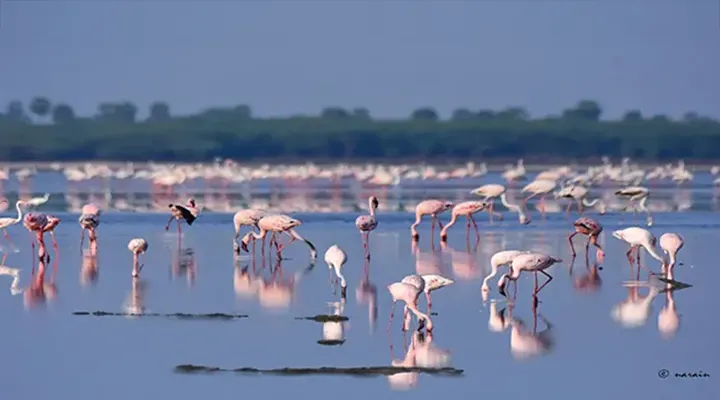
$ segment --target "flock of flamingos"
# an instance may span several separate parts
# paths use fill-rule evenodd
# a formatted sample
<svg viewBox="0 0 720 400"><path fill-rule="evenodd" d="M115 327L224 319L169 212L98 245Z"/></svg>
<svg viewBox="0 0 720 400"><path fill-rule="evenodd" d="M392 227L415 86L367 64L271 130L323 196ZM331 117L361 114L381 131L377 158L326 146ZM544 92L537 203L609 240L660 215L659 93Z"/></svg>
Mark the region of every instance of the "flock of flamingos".
<svg viewBox="0 0 720 400"><path fill-rule="evenodd" d="M556 191L560 177L567 174L565 166L538 174L533 181L521 190L527 195L520 204L510 204L507 199L505 186L498 184L487 184L470 191L478 199L457 203L444 199L426 199L415 206L415 222L409 227L413 242L419 241L419 227L425 217L430 218L430 236L434 238L437 223L441 242L448 241L448 230L461 219L466 219L466 240L470 239L471 231L479 239L478 227L475 218L478 213L486 212L490 221L503 216L494 209L494 200L499 198L502 204L517 215L520 224L531 223L525 208L528 199L539 196L541 205L546 195ZM289 215L252 208L236 211L233 217L234 228L233 252L255 252L257 240L261 241L261 252L265 255L265 238L270 234L269 245L280 261L283 249L297 240L307 244L313 263L317 257L317 251L313 243L296 231L302 225L301 221ZM493 255L490 260L492 272L484 279L481 290L485 299L490 289L488 283L503 267L509 269L499 277L496 286L497 292L512 302L517 294L517 281L523 273L534 275L533 310L537 307L539 294L553 278L548 272L548 268L563 260L550 254L518 249L505 249ZM683 246L683 239L677 233L665 233L659 239L659 246L668 258L659 255L656 249L658 242L653 234L642 227L636 226L611 232L613 237L629 244L627 257L631 265L648 269L649 273L669 285L673 284L677 253ZM387 286L394 304L401 300L404 304L403 331L408 330L412 320L411 312L417 319L417 331L431 333L434 327L430 312L432 292L453 283L453 280L434 274L421 275L413 274ZM33 271L37 254L39 274L43 274L45 265L50 262L50 255L46 248L44 235L49 232L56 254L58 250L53 231L61 221L57 217L34 211L23 214L23 210L42 205L49 200L47 196L17 200L17 218L0 218L0 228L8 242L14 246L5 228L21 223L31 234ZM574 258L576 254L572 239L579 234L588 238L585 245L587 259L591 245L595 247L597 264L603 261L604 252L597 239L604 228L599 221L591 217L581 215L573 224L568 240ZM370 237L381 219L376 213L381 202L376 195L368 197L369 214L358 216L355 225L362 238L365 260L371 257ZM97 251L96 231L100 224L101 208L91 203L83 206L78 221L81 228L81 248L84 238L84 232L88 232L90 254ZM178 236L182 234L182 224L193 225L200 213L200 208L191 197L185 204L168 204L169 215L166 231L175 220ZM576 204L579 214L599 200L587 200L587 190L577 175L572 183L555 192L555 197L568 199L567 212ZM653 225L652 217L646 206L649 188L634 184L617 190L614 194L627 200L627 208L647 212L647 225ZM348 259L346 251L334 244L324 253L324 260L340 285L344 301L348 284L342 270ZM143 238L132 238L127 245L132 255L132 276L134 281L139 277L143 267L139 257L148 250L148 241ZM640 262L640 248L660 263L660 273ZM421 293L427 298L428 312L424 313L417 307ZM509 283L516 283L512 301L507 295L506 287ZM444 226L440 219L448 211L451 219ZM505 175L522 168L522 163L508 171ZM249 231L240 238L242 227L250 227ZM538 281L539 274L547 278L541 286ZM394 314L394 306L390 316L389 330ZM289 238L289 242L283 243L283 237Z"/></svg>

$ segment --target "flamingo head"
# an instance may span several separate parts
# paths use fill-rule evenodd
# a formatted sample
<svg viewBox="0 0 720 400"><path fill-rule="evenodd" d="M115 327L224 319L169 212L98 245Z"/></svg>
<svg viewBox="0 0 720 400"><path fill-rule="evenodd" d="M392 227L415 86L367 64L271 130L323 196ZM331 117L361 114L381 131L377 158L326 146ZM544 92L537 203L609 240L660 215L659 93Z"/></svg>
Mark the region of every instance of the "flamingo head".
<svg viewBox="0 0 720 400"><path fill-rule="evenodd" d="M612 232L612 236L620 240L624 240L624 232L621 230L617 230Z"/></svg>
<svg viewBox="0 0 720 400"><path fill-rule="evenodd" d="M250 238L250 234L247 234L242 238L241 243L241 249L245 252L249 252L248 245Z"/></svg>
<svg viewBox="0 0 720 400"><path fill-rule="evenodd" d="M372 208L377 209L379 205L379 202L376 196L370 196L370 201Z"/></svg>
<svg viewBox="0 0 720 400"><path fill-rule="evenodd" d="M443 205L443 209L446 210L451 209L456 205L452 202L446 201Z"/></svg>
<svg viewBox="0 0 720 400"><path fill-rule="evenodd" d="M519 219L520 224L525 225L529 224L531 221L529 217L528 217L524 214L520 214Z"/></svg>
<svg viewBox="0 0 720 400"><path fill-rule="evenodd" d="M505 291L506 279L507 275L505 274L499 279L498 284L498 291L502 296L507 297L507 295Z"/></svg>
<svg viewBox="0 0 720 400"><path fill-rule="evenodd" d="M187 202L191 207L195 208L196 206L195 200L193 198L189 198Z"/></svg>

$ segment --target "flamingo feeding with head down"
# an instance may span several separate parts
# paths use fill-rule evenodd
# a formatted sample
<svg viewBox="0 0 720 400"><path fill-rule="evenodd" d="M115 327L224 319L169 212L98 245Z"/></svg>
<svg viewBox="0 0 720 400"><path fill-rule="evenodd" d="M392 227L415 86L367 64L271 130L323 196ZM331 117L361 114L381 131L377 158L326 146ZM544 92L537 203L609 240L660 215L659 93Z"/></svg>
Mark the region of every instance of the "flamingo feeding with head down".
<svg viewBox="0 0 720 400"><path fill-rule="evenodd" d="M30 231L32 252L32 262L34 267L35 255L35 241L32 237L32 233L35 232L37 241L39 246L38 253L39 260L44 260L46 256L46 250L44 242L44 229L48 222L48 218L45 214L34 212L29 212L23 219L23 226Z"/></svg>
<svg viewBox="0 0 720 400"><path fill-rule="evenodd" d="M553 277L544 270L551 266L562 261L562 259L539 253L530 253L517 255L512 261L510 274L504 273L499 280L498 285L498 290L501 295L506 296L504 289L506 281L512 280L515 281L519 278L522 271L534 272L535 278L535 283L533 292L534 306L537 306L537 295L548 283L552 281ZM548 279L538 288L537 272L544 274Z"/></svg>
<svg viewBox="0 0 720 400"><path fill-rule="evenodd" d="M281 214L274 214L261 217L257 224L260 229L260 233L256 233L252 231L247 233L243 238L241 242L241 247L243 251L248 252L247 245L251 238L258 239L262 239L266 236L267 232L274 232L279 234L271 242L275 243L278 258L281 258L281 252L285 247L296 240L300 240L306 243L310 249L312 261L317 258L317 251L314 245L308 240L299 235L295 229L298 226L302 224L302 222L289 216ZM283 232L291 236L291 241L285 245L279 242Z"/></svg>
<svg viewBox="0 0 720 400"><path fill-rule="evenodd" d="M531 253L529 251L511 250L504 250L496 253L492 256L490 261L491 265L491 273L484 278L481 290L488 293L489 289L487 282L496 275L498 270L501 266L505 266L511 264L518 255Z"/></svg>
<svg viewBox="0 0 720 400"><path fill-rule="evenodd" d="M660 247L669 257L669 261L664 263L663 268L669 279L674 279L673 269L676 263L677 253L684 247L684 240L679 234L673 233L666 233L660 236L659 243Z"/></svg>
<svg viewBox="0 0 720 400"><path fill-rule="evenodd" d="M650 193L648 188L640 186L629 186L631 187L626 187L615 192L615 195L619 197L624 197L628 199L625 211L632 205L634 214L637 214L637 210L645 212L647 216L647 220L646 221L648 226L652 226L653 222L653 218L646 204ZM632 204L637 201L637 205Z"/></svg>
<svg viewBox="0 0 720 400"><path fill-rule="evenodd" d="M478 227L476 222L473 217L474 214L488 208L488 203L483 201L467 201L455 205L452 209L450 222L442 229L440 237L443 242L447 240L447 230L456 223L458 217L463 216L467 217L466 236L466 240L469 240L471 222L474 227L477 239L479 240L480 238Z"/></svg>
<svg viewBox="0 0 720 400"><path fill-rule="evenodd" d="M600 234L603 230L602 225L594 219L587 217L581 217L575 220L573 224L575 231L570 234L568 238L573 257L577 257L572 240L575 235L580 234L588 236L588 240L586 244L586 254L588 253L591 242L597 249L596 257L598 262L602 262L604 255L602 248L597 241Z"/></svg>
<svg viewBox="0 0 720 400"><path fill-rule="evenodd" d="M525 208L528 201L532 198L539 195L540 197L540 209L543 220L545 217L545 196L550 193L555 189L557 185L555 180L545 179L536 179L536 180L523 187L521 191L523 193L530 193L530 195L522 200L522 203Z"/></svg>
<svg viewBox="0 0 720 400"><path fill-rule="evenodd" d="M178 233L181 234L181 230L180 219L185 220L189 227L194 222L198 215L199 211L196 206L195 200L193 198L189 198L186 205L170 204L168 206L172 214L165 228L166 232L169 228L170 224L174 218L177 222Z"/></svg>
<svg viewBox="0 0 720 400"><path fill-rule="evenodd" d="M407 316L410 310L415 314L419 321L418 331L422 330L426 325L428 331L432 331L433 325L429 316L421 312L417 307L419 295L424 291L424 280L418 276L414 284L402 282L397 282L387 286L393 300L388 327L389 332L393 320L395 305L400 299L406 303L405 314ZM402 330L406 330L406 324L407 318L405 316ZM407 276L404 280L407 280Z"/></svg>
<svg viewBox="0 0 720 400"><path fill-rule="evenodd" d="M78 221L81 226L81 239L80 244L81 252L84 242L85 231L87 230L91 248L94 250L96 246L96 240L95 229L99 226L100 222L99 218L101 213L99 207L91 203L83 206L80 217L79 217Z"/></svg>
<svg viewBox="0 0 720 400"><path fill-rule="evenodd" d="M341 297L345 300L347 291L347 283L345 278L341 271L342 267L347 261L347 255L338 245L332 245L326 252L324 258L325 261L328 265L330 272L334 271L336 275L336 283L339 278L341 287Z"/></svg>
<svg viewBox="0 0 720 400"><path fill-rule="evenodd" d="M235 233L233 241L233 249L238 255L240 251L240 247L237 242L240 235L240 229L244 226L250 226L253 231L260 219L268 213L264 210L256 209L244 209L235 213L233 217L233 222L235 230ZM264 243L264 237L263 239L263 245Z"/></svg>
<svg viewBox="0 0 720 400"><path fill-rule="evenodd" d="M507 199L506 189L503 185L495 184L486 184L471 191L470 193L475 195L482 196L484 201L488 202L489 205L487 209L489 214L490 222L493 223L493 215L498 214L494 212L494 199L498 197L500 198L502 204L510 211L518 213L518 218L521 225L530 224L530 218L525 213L522 207L511 203ZM501 214L499 219L502 219Z"/></svg>
<svg viewBox="0 0 720 400"><path fill-rule="evenodd" d="M139 277L139 274L142 269L143 265L140 265L139 260L139 255L145 253L148 248L148 244L146 240L141 238L135 238L130 240L128 244L128 248L133 254L133 267L132 274L133 278Z"/></svg>
<svg viewBox="0 0 720 400"><path fill-rule="evenodd" d="M370 196L368 199L369 207L369 215L363 215L358 217L355 223L361 234L366 259L370 259L369 236L370 232L376 228L378 224L375 212L379 205L378 199L374 196Z"/></svg>
<svg viewBox="0 0 720 400"><path fill-rule="evenodd" d="M58 217L49 215L47 217L47 222L44 226L42 230L44 232L50 232L51 237L56 256L59 254L59 250L54 232L54 229L58 226L61 221ZM46 262L49 262L50 260L49 256L47 256Z"/></svg>
<svg viewBox="0 0 720 400"><path fill-rule="evenodd" d="M455 206L452 202L433 199L429 200L425 200L419 203L416 207L416 220L411 226L411 234L414 241L419 240L419 234L416 229L416 228L421 222L423 215L431 215L431 240L434 236L435 222L439 225L440 229L443 229L443 225L438 218L438 215Z"/></svg>
<svg viewBox="0 0 720 400"><path fill-rule="evenodd" d="M654 258L664 265L665 260L655 251L656 239L652 233L645 229L637 227L629 227L624 229L614 231L613 236L618 239L626 242L631 246L629 250L626 254L631 266L634 264L633 252L637 251L637 255L636 255L638 266L640 266L640 247L642 247ZM649 270L651 274L656 274L650 268L643 265L645 267Z"/></svg>
<svg viewBox="0 0 720 400"><path fill-rule="evenodd" d="M2 229L5 237L8 242L14 247L14 245L7 232L6 229L7 228L18 223L23 220L23 216L21 206L25 205L25 201L20 200L16 202L16 207L18 214L17 218L0 218L0 229ZM0 203L7 203L7 200L3 199Z"/></svg>

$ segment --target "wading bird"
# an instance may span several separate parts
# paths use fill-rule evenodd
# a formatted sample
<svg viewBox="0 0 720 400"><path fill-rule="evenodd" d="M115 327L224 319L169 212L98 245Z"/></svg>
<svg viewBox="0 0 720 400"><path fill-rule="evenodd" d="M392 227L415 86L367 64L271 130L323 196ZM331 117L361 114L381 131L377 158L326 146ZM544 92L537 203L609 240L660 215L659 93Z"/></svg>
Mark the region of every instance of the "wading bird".
<svg viewBox="0 0 720 400"><path fill-rule="evenodd" d="M503 205L510 211L518 213L519 222L524 225L530 223L530 218L525 213L522 207L510 203L507 199L506 189L503 185L495 184L487 184L473 190L469 193L482 196L484 201L488 203L488 210L490 222L493 222L493 215L498 214L494 212L494 202L495 198L499 197Z"/></svg>
<svg viewBox="0 0 720 400"><path fill-rule="evenodd" d="M530 193L530 195L522 200L523 207L526 207L527 202L531 199L536 196L540 196L540 209L543 220L545 217L545 196L550 193L555 189L557 185L555 180L543 179L536 179L536 180L523 187L521 191L523 193Z"/></svg>
<svg viewBox="0 0 720 400"><path fill-rule="evenodd" d="M30 233L32 252L32 263L34 268L35 256L35 241L36 239L39 247L38 252L38 258L44 262L46 255L46 250L44 242L44 227L48 224L48 219L45 214L34 212L30 212L23 217L23 225ZM35 240L31 237L33 232L35 232Z"/></svg>
<svg viewBox="0 0 720 400"><path fill-rule="evenodd" d="M511 272L508 276L507 272L500 277L498 284L498 290L501 295L506 296L504 289L507 280L511 280L516 281L520 276L521 272L525 271L534 273L535 277L535 283L533 293L534 301L534 305L537 306L537 294L554 278L544 270L557 263L562 262L562 259L539 253L528 253L515 256L511 265ZM548 279L538 288L537 272L544 274Z"/></svg>
<svg viewBox="0 0 720 400"><path fill-rule="evenodd" d="M233 222L235 230L235 234L233 240L233 249L238 255L240 251L240 247L237 242L240 235L241 226L249 226L254 232L254 228L257 227L257 222L268 213L264 210L256 209L244 209L235 213L233 217ZM264 249L264 238L263 240L263 251Z"/></svg>
<svg viewBox="0 0 720 400"><path fill-rule="evenodd" d="M418 276L416 280L416 283L422 282L423 289L413 284L401 282L397 282L387 286L393 300L388 327L389 332L393 318L395 306L400 299L406 303L406 309L405 314L408 315L408 310L413 312L415 314L419 321L418 331L422 330L426 324L428 333L433 330L433 324L429 316L421 312L417 307L418 299L424 288L424 281ZM407 318L404 318L403 330L406 330L406 322Z"/></svg>
<svg viewBox="0 0 720 400"><path fill-rule="evenodd" d="M341 287L341 297L345 300L347 289L347 282L341 270L343 266L347 261L347 255L338 245L332 245L325 253L324 259L327 264L331 274L334 269L336 277L336 283L339 278Z"/></svg>
<svg viewBox="0 0 720 400"><path fill-rule="evenodd" d="M49 200L50 195L49 193L45 193L42 197L35 197L25 201L26 204L31 207L35 207L41 205L45 203Z"/></svg>
<svg viewBox="0 0 720 400"><path fill-rule="evenodd" d="M80 247L82 252L84 241L85 232L87 229L91 250L96 248L96 236L95 231L100 223L99 216L100 218L101 210L96 205L91 203L83 206L80 217L79 217L78 221L81 226L81 236Z"/></svg>
<svg viewBox="0 0 720 400"><path fill-rule="evenodd" d="M669 261L663 263L663 270L669 277L673 275L672 272L676 263L676 259L677 253L684 247L684 240L679 234L673 233L666 233L660 236L659 243L660 247L669 258Z"/></svg>
<svg viewBox="0 0 720 400"><path fill-rule="evenodd" d="M25 202L21 200L16 202L16 207L18 214L17 218L0 218L0 227L3 231L4 236L9 243L14 247L14 245L7 232L6 229L7 228L18 223L23 220L23 216L21 206L25 206ZM7 200L2 200L0 203L7 203Z"/></svg>
<svg viewBox="0 0 720 400"><path fill-rule="evenodd" d="M575 220L573 224L575 231L571 233L568 237L569 244L572 252L572 256L576 258L576 251L575 251L572 239L578 234L588 236L588 240L586 244L586 254L588 254L591 242L597 249L596 257L598 262L602 262L604 255L602 248L597 241L599 236L603 230L602 225L594 219L587 217L581 217Z"/></svg>
<svg viewBox="0 0 720 400"><path fill-rule="evenodd" d="M638 210L645 212L647 215L647 225L652 226L653 222L653 218L649 210L646 205L649 195L649 188L638 186L629 186L631 187L626 187L615 192L615 196L627 198L628 202L625 208L626 212L631 205L633 206L633 212L636 214ZM637 202L636 205L632 203Z"/></svg>
<svg viewBox="0 0 720 400"><path fill-rule="evenodd" d="M263 239L267 234L267 232L275 232L277 235L274 240L278 258L281 258L281 253L284 248L296 240L300 240L306 243L310 249L312 261L317 258L317 251L314 245L308 240L299 235L295 229L298 226L302 224L302 222L289 216L281 214L274 214L261 217L257 224L260 229L260 233L249 232L244 236L241 242L241 247L243 251L248 252L247 245L251 238L258 239ZM279 243L283 232L291 236L291 241L285 245ZM273 240L270 241L272 246Z"/></svg>
<svg viewBox="0 0 720 400"><path fill-rule="evenodd" d="M190 198L186 205L170 204L168 206L171 211L172 215L169 220L165 228L166 232L169 228L170 224L174 218L177 222L178 233L181 234L181 230L180 219L184 219L189 226L194 222L198 215L199 211L196 207L195 199Z"/></svg>
<svg viewBox="0 0 720 400"><path fill-rule="evenodd" d="M51 237L56 256L56 258L59 254L59 250L54 232L54 229L58 226L61 221L57 216L47 215L47 222L42 229L43 233L46 232L50 232ZM47 262L51 261L48 254L46 261Z"/></svg>
<svg viewBox="0 0 720 400"><path fill-rule="evenodd" d="M148 248L148 244L146 240L141 238L135 238L130 240L128 244L128 248L133 254L133 267L132 274L133 278L139 277L139 274L143 267L139 262L139 255L145 253Z"/></svg>
<svg viewBox="0 0 720 400"><path fill-rule="evenodd" d="M629 227L624 229L614 231L613 236L618 239L626 242L631 246L629 250L626 254L631 266L634 264L633 252L637 250L637 255L636 255L638 266L640 266L640 247L643 247L648 253L651 256L657 260L663 265L665 260L655 251L656 239L648 230L637 227ZM649 267L643 266L649 270L651 274L656 274Z"/></svg>
<svg viewBox="0 0 720 400"><path fill-rule="evenodd" d="M425 200L419 203L416 207L416 220L411 226L411 234L414 241L419 240L419 234L416 229L416 228L421 222L423 215L430 215L432 220L431 223L431 241L434 237L435 222L437 222L440 228L443 229L443 226L438 217L438 215L455 206L453 202L432 199L429 200Z"/></svg>
<svg viewBox="0 0 720 400"><path fill-rule="evenodd" d="M484 201L467 201L455 205L452 209L450 222L443 228L440 234L441 241L447 241L447 230L456 223L458 217L463 216L467 217L466 236L466 240L469 240L470 228L471 222L474 227L477 239L479 240L480 238L478 227L476 222L473 217L474 214L488 208L488 203Z"/></svg>
<svg viewBox="0 0 720 400"><path fill-rule="evenodd" d="M529 254L529 251L511 250L506 250L495 253L491 258L491 272L488 276L484 278L481 290L488 293L489 289L487 282L497 274L498 269L502 266L509 266L518 255L525 254Z"/></svg>
<svg viewBox="0 0 720 400"><path fill-rule="evenodd" d="M370 196L368 199L369 207L369 215L363 215L358 217L355 222L356 226L360 231L366 259L370 259L370 252L369 235L378 225L375 212L379 205L378 199L374 196Z"/></svg>
<svg viewBox="0 0 720 400"><path fill-rule="evenodd" d="M431 292L445 287L454 283L455 282L451 279L446 278L439 275L429 274L419 276L423 279L424 283L422 291L425 293L428 305L428 309L432 308Z"/></svg>

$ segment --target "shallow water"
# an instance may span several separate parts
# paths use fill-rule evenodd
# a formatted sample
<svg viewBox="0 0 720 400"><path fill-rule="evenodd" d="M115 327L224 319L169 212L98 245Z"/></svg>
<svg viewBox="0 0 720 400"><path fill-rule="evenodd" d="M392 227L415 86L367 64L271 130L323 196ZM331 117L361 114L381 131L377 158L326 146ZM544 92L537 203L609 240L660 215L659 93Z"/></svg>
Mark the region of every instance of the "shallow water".
<svg viewBox="0 0 720 400"><path fill-rule="evenodd" d="M482 395L555 397L564 394L604 400L613 395L660 398L717 396L720 373L716 343L720 327L713 316L717 302L712 284L720 278L712 250L720 231L720 222L712 212L658 213L652 233L677 232L686 238L675 279L694 286L670 293L680 319L679 329L669 338L659 331L658 316L669 296L662 292L653 299L644 321L641 309L639 327L627 328L611 317L613 308L628 298L629 292L622 282L636 279L625 258L626 245L611 237L612 230L632 225L632 216L612 214L596 217L606 226L600 241L607 253L599 290L587 293L574 289L573 281L586 274L583 239L576 238L579 255L569 276L570 257L567 239L572 220L555 213L543 224L535 214L533 224L520 227L512 216L490 226L482 216L480 244L466 246L464 222L451 229L447 248L435 243L437 255L433 257L428 221L423 223L418 251L414 255L409 236L410 214L379 214L380 227L371 235L370 282L376 290L377 321L372 324L371 308L359 289L363 275L362 246L353 222L357 214L296 214L305 223L297 230L315 243L320 254L312 270L307 247L298 242L288 248L275 277L279 282L294 279L292 300L284 305L280 295L270 308L274 257L252 259L246 255L233 260L231 214L203 213L192 227L184 226L180 250L175 226L165 233L166 215L107 213L98 230L98 277L95 283L83 284L77 215L60 213L62 221L56 233L60 249L55 298L27 308L24 293L13 296L9 290L0 291L0 316L4 324L0 383L8 399L41 398L60 395L77 399L109 399L146 398L160 394L169 398L264 396L271 398L297 396L363 398L374 395L392 398L403 395L394 389L409 389L417 400L450 393L459 397L480 391ZM449 366L465 370L459 377L404 374L365 378L349 376L257 376L228 373L189 375L174 372L176 364L195 364L225 368L342 367L389 366L392 359L404 359L399 305L389 335L386 329L391 302L386 286L413 272L438 273L456 280L455 284L433 293L434 330L429 353L450 352ZM508 305L491 284L490 300L484 304L479 287L489 270L489 256L502 249L533 249L562 257L566 261L548 270L555 279L540 293L538 310L552 325L552 349L522 361L511 350L511 327L499 333L488 329L493 299L497 312ZM316 343L323 338L323 323L294 318L332 313L329 303L341 298L331 287L322 254L335 242L350 255L344 269L349 285L343 315L348 316L342 345L326 346ZM126 245L132 237L144 237L149 243L138 292L147 313L218 313L247 314L249 318L233 320L172 319L159 317L75 316L74 311L122 312L132 290L131 257ZM21 226L8 229L20 252L9 254L4 265L21 269L19 287L28 285L31 266L29 239ZM531 275L520 278L513 314L532 330ZM265 288L245 295L235 293L234 276L244 268L256 269L255 288ZM701 372L712 375L705 378L678 378L673 373ZM194 280L178 262L194 258ZM643 262L658 271L660 266L643 253ZM12 278L0 275L0 284L7 289ZM661 368L670 371L670 378L658 378ZM640 288L640 296L647 296L648 288ZM546 328L538 318L538 332Z"/></svg>

